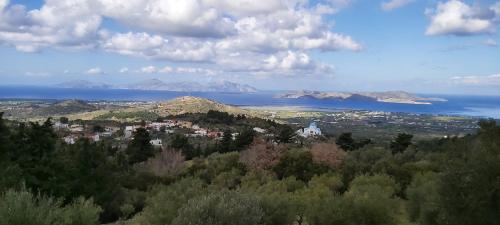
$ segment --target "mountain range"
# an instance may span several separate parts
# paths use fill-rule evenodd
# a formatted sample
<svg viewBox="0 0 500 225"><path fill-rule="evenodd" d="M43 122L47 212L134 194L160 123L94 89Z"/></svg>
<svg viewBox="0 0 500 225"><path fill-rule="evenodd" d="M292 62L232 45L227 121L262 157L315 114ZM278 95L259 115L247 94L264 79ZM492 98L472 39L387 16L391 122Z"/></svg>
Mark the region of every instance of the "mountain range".
<svg viewBox="0 0 500 225"><path fill-rule="evenodd" d="M55 85L56 87L63 88L97 89L121 89L144 90L178 91L179 92L229 92L248 93L257 92L257 89L251 86L227 81L210 82L205 84L203 84L196 82L178 82L166 83L158 79L150 79L135 83L123 85L113 85L102 83L95 83L84 80L74 80L61 83Z"/></svg>
<svg viewBox="0 0 500 225"><path fill-rule="evenodd" d="M305 98L324 99L347 100L370 101L382 102L389 103L412 104L432 104L432 102L439 102L446 101L446 99L429 97L423 97L412 94L407 92L401 91L373 92L329 92L313 91L304 90L300 91L295 91L289 92L275 96L278 98L287 98L292 99Z"/></svg>

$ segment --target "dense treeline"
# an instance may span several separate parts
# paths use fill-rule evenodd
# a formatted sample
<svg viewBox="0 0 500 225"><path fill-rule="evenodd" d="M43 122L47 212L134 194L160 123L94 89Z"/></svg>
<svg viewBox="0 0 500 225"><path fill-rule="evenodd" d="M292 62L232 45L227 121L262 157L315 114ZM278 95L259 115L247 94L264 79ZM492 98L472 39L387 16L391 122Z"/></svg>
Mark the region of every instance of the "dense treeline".
<svg viewBox="0 0 500 225"><path fill-rule="evenodd" d="M364 140L355 140L349 133L337 139L337 144L326 141L310 145L293 143L296 138L287 126L281 127L272 141L253 133L251 144L247 137L242 148L237 148L234 140L228 141L228 145L207 155L201 154L188 158L182 148L190 141L181 138L169 144L170 148L161 150L151 148L147 131L138 130L126 149L113 148L105 142L95 143L83 140L73 145L62 144L53 133L50 120L42 124L8 124L0 119L0 224L96 224L116 221L136 225L192 224L305 225L371 225L410 224L433 225L500 225L500 127L493 121L482 121L477 134L413 143L411 134L398 134L387 146ZM224 115L211 115L226 124ZM50 220L38 216L49 213Z"/></svg>

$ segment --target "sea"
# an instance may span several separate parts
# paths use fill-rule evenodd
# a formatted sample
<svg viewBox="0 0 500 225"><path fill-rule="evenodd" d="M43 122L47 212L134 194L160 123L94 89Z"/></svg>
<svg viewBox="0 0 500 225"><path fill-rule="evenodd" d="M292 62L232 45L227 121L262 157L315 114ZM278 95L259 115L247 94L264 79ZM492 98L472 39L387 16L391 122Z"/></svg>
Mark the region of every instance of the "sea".
<svg viewBox="0 0 500 225"><path fill-rule="evenodd" d="M500 119L500 96L478 96L456 95L418 95L425 97L436 97L448 100L444 102L434 102L430 105L387 103L355 100L351 101L327 99L320 99L308 98L292 99L276 98L275 96L281 92L269 91L263 91L255 93L194 92L180 92L164 91L117 89L77 89L23 86L0 86L0 100L22 99L39 100L55 100L76 99L92 101L97 101L101 100L110 101L164 101L183 96L193 96L211 99L226 104L245 107L290 107L301 108L304 110L319 111L362 110L411 113L418 114L447 115L456 115L474 117L491 118Z"/></svg>

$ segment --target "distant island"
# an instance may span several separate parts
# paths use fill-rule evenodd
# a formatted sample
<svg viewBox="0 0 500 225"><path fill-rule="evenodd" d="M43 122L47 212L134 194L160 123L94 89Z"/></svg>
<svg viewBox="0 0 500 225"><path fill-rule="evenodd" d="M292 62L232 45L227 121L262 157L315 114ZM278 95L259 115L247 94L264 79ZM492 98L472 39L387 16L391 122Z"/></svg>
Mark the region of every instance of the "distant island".
<svg viewBox="0 0 500 225"><path fill-rule="evenodd" d="M175 82L167 83L157 79L150 79L135 83L123 85L113 85L101 83L96 83L84 80L75 80L63 82L55 85L55 87L62 88L96 89L120 89L143 90L173 91L180 92L224 92L247 93L257 92L257 89L248 85L225 81L210 82L206 84L202 84L197 82Z"/></svg>
<svg viewBox="0 0 500 225"><path fill-rule="evenodd" d="M295 91L289 92L275 96L278 98L283 98L296 99L303 98L326 99L347 100L370 101L390 103L409 104L432 104L432 102L442 102L447 100L442 98L422 97L407 92L401 91L373 92L329 92L313 91L304 90L300 91Z"/></svg>

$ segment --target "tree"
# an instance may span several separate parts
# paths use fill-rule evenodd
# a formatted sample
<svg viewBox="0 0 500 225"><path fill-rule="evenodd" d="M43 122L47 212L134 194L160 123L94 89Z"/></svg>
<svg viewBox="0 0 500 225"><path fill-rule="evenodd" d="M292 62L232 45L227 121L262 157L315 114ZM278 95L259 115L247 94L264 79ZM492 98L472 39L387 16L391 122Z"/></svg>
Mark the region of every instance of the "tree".
<svg viewBox="0 0 500 225"><path fill-rule="evenodd" d="M247 127L241 131L236 137L234 143L236 149L240 150L246 147L252 143L255 136L255 133L253 129L249 127Z"/></svg>
<svg viewBox="0 0 500 225"><path fill-rule="evenodd" d="M336 144L340 146L343 150L347 151L351 151L355 149L356 148L354 139L352 137L352 133L342 133L337 139Z"/></svg>
<svg viewBox="0 0 500 225"><path fill-rule="evenodd" d="M228 129L226 129L223 133L222 139L220 142L219 148L219 152L224 153L231 151L233 147L233 139L231 131Z"/></svg>
<svg viewBox="0 0 500 225"><path fill-rule="evenodd" d="M63 124L68 124L69 123L69 119L66 117L60 117L59 122Z"/></svg>
<svg viewBox="0 0 500 225"><path fill-rule="evenodd" d="M409 186L406 191L406 195L408 199L407 207L410 218L413 222L417 222L422 225L435 225L439 223L439 216L440 212L439 205L440 201L439 198L439 178L438 174L431 172L415 175L412 182Z"/></svg>
<svg viewBox="0 0 500 225"><path fill-rule="evenodd" d="M325 143L319 143L313 145L310 151L312 155L313 162L320 164L325 165L331 168L339 169L341 165L346 154L342 149L338 149L337 145L333 144Z"/></svg>
<svg viewBox="0 0 500 225"><path fill-rule="evenodd" d="M240 153L240 161L247 166L250 170L264 170L269 169L279 163L280 159L286 150L283 146L276 146L271 143L267 143L265 140L256 138L253 142L248 148Z"/></svg>
<svg viewBox="0 0 500 225"><path fill-rule="evenodd" d="M177 225L232 225L236 224L243 225L253 225L262 224L264 213L259 203L258 199L249 195L242 194L235 192L222 191L208 194L208 195L189 200L187 204L180 209L178 215L174 220L172 224Z"/></svg>
<svg viewBox="0 0 500 225"><path fill-rule="evenodd" d="M190 160L200 155L200 152L195 149L189 142L188 138L183 135L179 134L175 134L173 138L170 143L170 147L177 150L180 150L182 153L186 158L186 160Z"/></svg>
<svg viewBox="0 0 500 225"><path fill-rule="evenodd" d="M181 152L171 149L167 148L156 154L155 157L151 158L144 163L141 167L146 170L152 173L156 176L175 176L179 174L181 170L185 165L185 158Z"/></svg>
<svg viewBox="0 0 500 225"><path fill-rule="evenodd" d="M401 153L407 149L411 144L412 146L412 141L413 135L404 133L400 133L391 143L390 146L391 151L392 149L393 154L400 153Z"/></svg>
<svg viewBox="0 0 500 225"><path fill-rule="evenodd" d="M278 143L290 143L296 135L295 131L289 126L287 125L283 125L278 129L278 133L277 138Z"/></svg>
<svg viewBox="0 0 500 225"><path fill-rule="evenodd" d="M309 151L295 150L290 150L282 157L277 165L273 167L273 171L277 174L280 179L291 176L293 176L302 181L306 182L310 180L315 174L319 174L326 171L326 168L313 163L312 155Z"/></svg>
<svg viewBox="0 0 500 225"><path fill-rule="evenodd" d="M100 125L95 125L92 127L92 131L96 133L101 133L105 131L105 128Z"/></svg>
<svg viewBox="0 0 500 225"><path fill-rule="evenodd" d="M145 161L149 158L153 156L154 156L155 152L153 147L150 143L151 139L147 130L143 128L138 128L134 134L133 139L129 144L127 147L126 152L129 156L129 162L132 164Z"/></svg>
<svg viewBox="0 0 500 225"><path fill-rule="evenodd" d="M138 220L140 224L159 225L172 224L172 220L177 217L179 209L183 207L191 198L195 198L206 193L206 189L204 184L200 179L187 178L176 182L168 186L160 186L155 188L152 195L146 199L145 207L143 211L139 216Z"/></svg>
<svg viewBox="0 0 500 225"><path fill-rule="evenodd" d="M92 201L80 198L70 204L63 206L63 202L59 200L41 195L34 195L25 190L17 191L10 190L0 195L0 224L5 225L24 225L28 224L45 225L96 225L100 224L98 218L99 218L100 208L92 203Z"/></svg>

